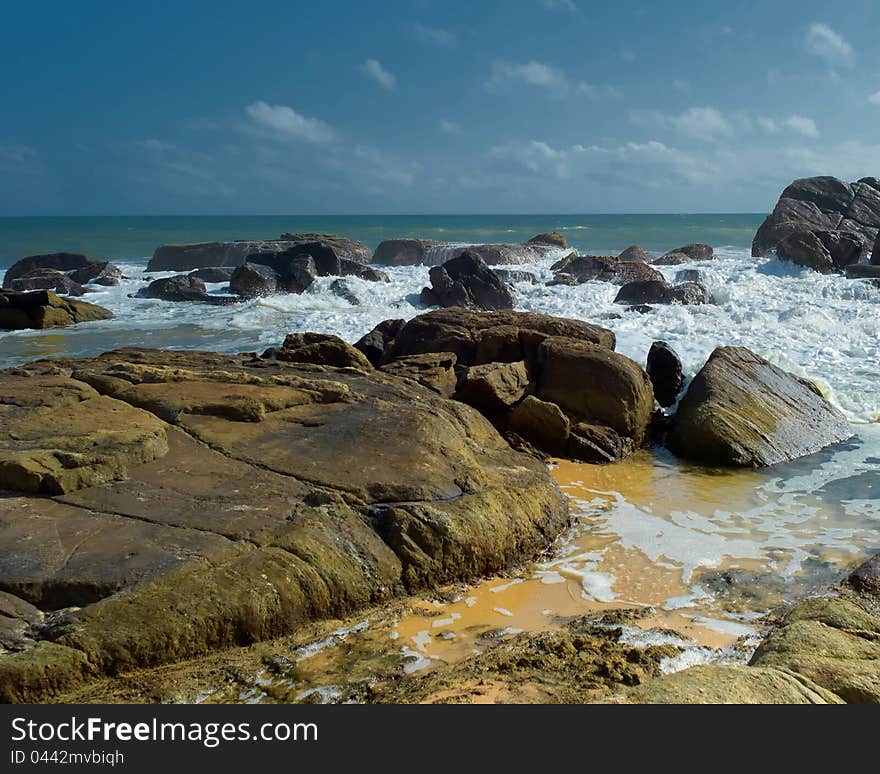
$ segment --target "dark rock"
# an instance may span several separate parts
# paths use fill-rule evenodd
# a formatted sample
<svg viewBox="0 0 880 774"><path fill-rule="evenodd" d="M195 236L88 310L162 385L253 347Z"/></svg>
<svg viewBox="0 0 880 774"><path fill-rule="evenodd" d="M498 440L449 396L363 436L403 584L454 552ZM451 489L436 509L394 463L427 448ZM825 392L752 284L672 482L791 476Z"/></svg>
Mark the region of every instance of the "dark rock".
<svg viewBox="0 0 880 774"><path fill-rule="evenodd" d="M562 456L567 453L570 430L570 421L563 411L554 403L541 400L530 394L516 406L511 414L509 426L510 431L521 437L541 450L556 456Z"/></svg>
<svg viewBox="0 0 880 774"><path fill-rule="evenodd" d="M670 448L679 455L704 464L761 467L791 460L811 454L829 445L849 438L852 434L845 417L823 397L812 383L789 374L742 347L720 347L713 352L706 364L693 380L680 402L670 440Z"/></svg>
<svg viewBox="0 0 880 774"><path fill-rule="evenodd" d="M230 282L230 291L237 294L243 298L250 299L272 295L278 292L281 276L271 267L256 263L246 263L234 269Z"/></svg>
<svg viewBox="0 0 880 774"><path fill-rule="evenodd" d="M401 266L422 265L426 263L426 248L442 243L432 240L401 238L382 241L377 247L373 255L373 262L389 266Z"/></svg>
<svg viewBox="0 0 880 774"><path fill-rule="evenodd" d="M73 281L83 285L88 284L95 284L103 286L118 286L123 276L121 269L109 262L105 261L93 261L86 265L70 272L70 277Z"/></svg>
<svg viewBox="0 0 880 774"><path fill-rule="evenodd" d="M676 352L665 341L655 341L650 348L647 359L646 370L653 384L654 395L660 405L666 407L673 405L684 385L684 379L681 361Z"/></svg>
<svg viewBox="0 0 880 774"><path fill-rule="evenodd" d="M496 275L505 282L512 284L524 282L534 285L538 285L538 277L530 271L503 269L493 269Z"/></svg>
<svg viewBox="0 0 880 774"><path fill-rule="evenodd" d="M334 335L308 332L289 334L285 339L281 348L271 348L264 353L262 358L294 363L306 363L337 368L356 368L363 371L372 371L372 366L363 354L339 337Z"/></svg>
<svg viewBox="0 0 880 774"><path fill-rule="evenodd" d="M3 287L12 289L12 280L23 277L37 270L53 270L61 272L71 272L76 270L95 271L97 276L103 268L108 265L106 261L98 261L82 254L68 253L58 253L30 256L20 259L7 270L4 277ZM74 282L83 284L89 280L74 278Z"/></svg>
<svg viewBox="0 0 880 774"><path fill-rule="evenodd" d="M879 233L873 245L870 261L871 265L880 265L880 235Z"/></svg>
<svg viewBox="0 0 880 774"><path fill-rule="evenodd" d="M200 279L206 283L222 283L230 281L233 273L233 269L229 267L206 267L190 272L189 276Z"/></svg>
<svg viewBox="0 0 880 774"><path fill-rule="evenodd" d="M850 279L880 279L880 265L861 264L850 265L845 268L846 277Z"/></svg>
<svg viewBox="0 0 880 774"><path fill-rule="evenodd" d="M615 298L614 303L634 305L653 304L665 304L700 305L714 302L713 298L707 289L698 283L687 282L676 285L671 285L664 281L642 281L630 282L622 287Z"/></svg>
<svg viewBox="0 0 880 774"><path fill-rule="evenodd" d="M634 244L627 248L618 255L618 260L623 261L633 261L647 263L651 263L655 261L657 257L641 246Z"/></svg>
<svg viewBox="0 0 880 774"><path fill-rule="evenodd" d="M283 270L280 277L282 287L285 292L299 294L305 292L314 282L318 275L314 260L309 254L299 254L282 263Z"/></svg>
<svg viewBox="0 0 880 774"><path fill-rule="evenodd" d="M364 354L374 367L379 368L386 354L393 344L395 339L405 324L405 319L393 319L381 322L372 330L356 342L353 346Z"/></svg>
<svg viewBox="0 0 880 774"><path fill-rule="evenodd" d="M825 230L836 230L842 221L842 212L823 212L814 203L781 197L774 210L758 229L752 243L752 256L757 257L766 257L774 251L780 241L793 234L804 231Z"/></svg>
<svg viewBox="0 0 880 774"><path fill-rule="evenodd" d="M631 438L621 437L616 431L606 426L580 422L570 428L566 456L573 460L595 464L609 463L617 461L630 455L635 448L635 444Z"/></svg>
<svg viewBox="0 0 880 774"><path fill-rule="evenodd" d="M197 278L186 275L177 275L172 277L155 280L138 292L139 297L146 298L151 298L177 302L192 301L202 301L206 294L206 288L204 282Z"/></svg>
<svg viewBox="0 0 880 774"><path fill-rule="evenodd" d="M479 365L484 363L525 361L531 368L538 365L538 350L542 341L549 337L562 337L597 345L614 350L615 339L612 331L585 322L526 312L503 311L488 313L479 313L461 308L452 308L425 313L412 319L400 329L385 356L386 361L407 355L434 352L454 352L461 366Z"/></svg>
<svg viewBox="0 0 880 774"><path fill-rule="evenodd" d="M563 268L565 274L576 278L579 283L594 280L604 281L619 285L624 285L630 282L641 280L665 281L661 273L644 263L637 261L622 261L612 257L596 256L578 256L567 263Z"/></svg>
<svg viewBox="0 0 880 774"><path fill-rule="evenodd" d="M341 259L339 263L339 272L341 276L353 276L366 281L379 282L390 282L390 278L388 274L374 268L345 259Z"/></svg>
<svg viewBox="0 0 880 774"><path fill-rule="evenodd" d="M626 310L628 312L632 312L644 315L645 314L649 314L655 311L653 307L647 304L635 304L627 307Z"/></svg>
<svg viewBox="0 0 880 774"><path fill-rule="evenodd" d="M867 184L876 190L880 191L880 180L875 177L863 177L856 182Z"/></svg>
<svg viewBox="0 0 880 774"><path fill-rule="evenodd" d="M846 582L860 593L880 598L880 554L876 554L851 573Z"/></svg>
<svg viewBox="0 0 880 774"><path fill-rule="evenodd" d="M815 204L821 211L845 213L849 209L854 197L853 186L831 176L819 176L795 180L782 192L781 197Z"/></svg>
<svg viewBox="0 0 880 774"><path fill-rule="evenodd" d="M684 269L676 272L675 279L675 283L691 282L694 283L704 284L704 279L703 272L697 269Z"/></svg>
<svg viewBox="0 0 880 774"><path fill-rule="evenodd" d="M693 243L677 248L666 253L653 262L658 265L675 265L688 262L706 261L714 259L714 249L709 245L701 243Z"/></svg>
<svg viewBox="0 0 880 774"><path fill-rule="evenodd" d="M572 251L562 258L553 263L550 268L552 272L563 272L570 263L575 260L578 256L576 252Z"/></svg>
<svg viewBox="0 0 880 774"><path fill-rule="evenodd" d="M281 241L290 242L296 245L307 243L321 242L329 245L340 259L367 265L374 260L372 251L363 243L352 239L335 235L311 233L286 233L281 235Z"/></svg>
<svg viewBox="0 0 880 774"><path fill-rule="evenodd" d="M522 244L484 244L465 246L420 239L395 239L383 241L377 248L373 258L376 263L392 266L415 265L439 266L467 252L474 253L484 260L488 266L538 263L557 253L560 249L558 245L530 241Z"/></svg>
<svg viewBox="0 0 880 774"><path fill-rule="evenodd" d="M822 273L828 273L842 269L860 260L864 246L862 240L850 233L839 231L805 231L791 234L779 242L776 247L777 256L782 260L789 261Z"/></svg>
<svg viewBox="0 0 880 774"><path fill-rule="evenodd" d="M80 284L71 279L69 275L53 269L37 269L10 281L10 289L20 291L43 290L52 290L57 293L73 296L82 296L89 291Z"/></svg>
<svg viewBox="0 0 880 774"><path fill-rule="evenodd" d="M574 287L582 284L578 279L572 275L567 274L563 272L556 274L554 278L546 283L546 287L563 286Z"/></svg>
<svg viewBox="0 0 880 774"><path fill-rule="evenodd" d="M511 363L490 363L469 367L459 381L454 397L486 413L503 410L512 406L522 399L529 387L529 376L526 364L522 361Z"/></svg>
<svg viewBox="0 0 880 774"><path fill-rule="evenodd" d="M338 279L331 282L330 289L333 294L345 300L352 305L360 305L360 300L344 279Z"/></svg>
<svg viewBox="0 0 880 774"><path fill-rule="evenodd" d="M438 305L445 307L468 307L483 310L511 309L515 302L512 292L509 288L486 264L477 254L467 251L461 255L447 262L441 267L432 267L429 274L432 285L430 293L425 295L425 301L433 301Z"/></svg>
<svg viewBox="0 0 880 774"><path fill-rule="evenodd" d="M413 380L446 397L450 397L456 390L457 378L455 373L456 357L454 353L442 352L407 356L397 359L382 366L382 370L388 374Z"/></svg>
<svg viewBox="0 0 880 774"><path fill-rule="evenodd" d="M114 316L110 311L94 304L61 298L51 291L46 290L27 292L21 292L3 289L0 293L0 330L39 329L64 327L77 323L109 319Z"/></svg>
<svg viewBox="0 0 880 774"><path fill-rule="evenodd" d="M557 232L539 234L526 241L524 244L540 244L552 246L564 249L568 249L569 245L565 236Z"/></svg>

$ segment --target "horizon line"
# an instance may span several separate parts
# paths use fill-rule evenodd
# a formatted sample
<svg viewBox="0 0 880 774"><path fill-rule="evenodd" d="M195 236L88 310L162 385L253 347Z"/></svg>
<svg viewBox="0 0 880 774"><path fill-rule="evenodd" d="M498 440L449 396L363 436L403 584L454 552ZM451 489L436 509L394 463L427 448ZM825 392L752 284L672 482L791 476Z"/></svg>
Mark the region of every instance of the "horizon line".
<svg viewBox="0 0 880 774"><path fill-rule="evenodd" d="M596 217L619 216L682 216L705 215L747 215L766 216L768 211L721 211L635 212L521 212L510 213L500 212L451 212L365 213L350 212L338 213L133 213L109 214L36 214L0 215L0 219L51 218L156 218L241 217L294 217L298 218L347 217L370 217L374 218L389 217Z"/></svg>

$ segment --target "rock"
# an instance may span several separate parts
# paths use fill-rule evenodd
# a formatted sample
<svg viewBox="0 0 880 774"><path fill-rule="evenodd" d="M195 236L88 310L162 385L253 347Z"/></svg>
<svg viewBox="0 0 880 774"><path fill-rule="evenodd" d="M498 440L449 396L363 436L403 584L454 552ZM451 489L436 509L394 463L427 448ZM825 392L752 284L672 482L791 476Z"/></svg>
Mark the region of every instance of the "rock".
<svg viewBox="0 0 880 774"><path fill-rule="evenodd" d="M200 279L186 275L177 275L172 277L155 280L137 293L140 298L150 298L176 302L189 301L202 301L206 293L205 283Z"/></svg>
<svg viewBox="0 0 880 774"><path fill-rule="evenodd" d="M514 305L514 298L510 289L486 264L477 254L467 251L461 255L447 262L441 267L432 267L429 274L433 286L423 292L424 301L445 307L466 307L485 310L511 309Z"/></svg>
<svg viewBox="0 0 880 774"><path fill-rule="evenodd" d="M655 311L653 307L649 305L645 304L636 304L634 305L627 306L626 311L644 315L653 313Z"/></svg>
<svg viewBox="0 0 880 774"><path fill-rule="evenodd" d="M73 296L83 296L87 291L82 285L72 280L69 275L53 269L37 269L24 275L11 280L9 284L10 289L19 291L42 290L52 290L58 293Z"/></svg>
<svg viewBox="0 0 880 774"><path fill-rule="evenodd" d="M565 274L576 278L579 283L594 280L604 281L619 285L623 285L635 281L665 281L661 273L644 263L637 261L622 261L612 257L592 256L578 256L567 263L563 268Z"/></svg>
<svg viewBox="0 0 880 774"><path fill-rule="evenodd" d="M360 264L369 264L374 260L372 251L362 242L336 235L309 233L286 233L281 235L280 240L296 244L322 242L330 245L337 256L342 260L346 260Z"/></svg>
<svg viewBox="0 0 880 774"><path fill-rule="evenodd" d="M849 438L852 434L844 415L821 396L817 388L806 380L797 378L742 347L719 347L713 352L705 366L694 378L680 403L669 441L670 448L679 455L703 464L761 467L788 461L814 453L829 445Z"/></svg>
<svg viewBox="0 0 880 774"><path fill-rule="evenodd" d="M687 282L676 285L669 285L665 280L659 281L648 280L631 282L623 286L614 299L614 303L634 305L653 304L669 304L698 305L713 303L713 298L707 289L698 283Z"/></svg>
<svg viewBox="0 0 880 774"><path fill-rule="evenodd" d="M123 273L118 267L111 263L106 261L92 261L87 264L70 272L70 278L75 282L82 284L95 284L103 286L118 286L123 278Z"/></svg>
<svg viewBox="0 0 880 774"><path fill-rule="evenodd" d="M333 294L345 300L352 305L360 305L360 300L350 286L342 279L338 279L331 282L330 289Z"/></svg>
<svg viewBox="0 0 880 774"><path fill-rule="evenodd" d="M110 311L94 304L61 298L51 291L21 292L3 289L0 293L0 329L13 330L34 328L41 329L67 326L78 323L109 319L114 316Z"/></svg>
<svg viewBox="0 0 880 774"><path fill-rule="evenodd" d="M429 353L402 357L382 366L382 370L388 374L413 380L446 397L450 397L455 392L457 380L455 372L456 356L452 353L443 352L439 353Z"/></svg>
<svg viewBox="0 0 880 774"><path fill-rule="evenodd" d="M647 358L646 370L651 380L655 397L660 406L667 407L674 404L684 385L684 379L682 366L679 356L665 341L654 341L650 349Z"/></svg>
<svg viewBox="0 0 880 774"><path fill-rule="evenodd" d="M366 281L377 282L391 282L390 278L388 274L382 271L351 261L344 259L340 259L340 272L341 276L353 276Z"/></svg>
<svg viewBox="0 0 880 774"><path fill-rule="evenodd" d="M234 269L230 282L230 291L246 299L250 299L273 295L279 291L280 275L270 267L255 263L246 263Z"/></svg>
<svg viewBox="0 0 880 774"><path fill-rule="evenodd" d="M309 254L301 254L293 257L282 265L283 270L280 276L282 287L286 292L299 294L305 292L314 282L318 275L317 268L313 259Z"/></svg>
<svg viewBox="0 0 880 774"><path fill-rule="evenodd" d="M458 383L454 398L477 408L484 413L491 413L509 408L522 399L529 388L530 380L525 362L519 361L511 363L490 363L469 367Z"/></svg>
<svg viewBox="0 0 880 774"><path fill-rule="evenodd" d="M199 279L206 283L227 283L231 280L233 273L233 269L229 267L206 267L190 272L189 276Z"/></svg>
<svg viewBox="0 0 880 774"><path fill-rule="evenodd" d="M682 283L686 282L704 284L704 273L697 269L684 269L676 272L674 283Z"/></svg>
<svg viewBox="0 0 880 774"><path fill-rule="evenodd" d="M372 371L373 367L362 353L339 337L334 335L307 332L290 334L286 337L281 348L271 348L264 353L262 357L292 363L307 363L338 368L354 368L364 371Z"/></svg>
<svg viewBox="0 0 880 774"><path fill-rule="evenodd" d="M776 253L780 260L789 261L822 273L828 273L843 269L847 266L859 262L863 247L861 240L849 233L838 231L804 231L793 233L779 242L776 247Z"/></svg>
<svg viewBox="0 0 880 774"><path fill-rule="evenodd" d="M290 239L270 240L246 240L231 242L216 242L180 245L164 245L157 248L148 264L147 271L185 271L208 267L237 267L248 261L266 263L265 259L256 261L252 256L259 254L267 258L274 254L300 248L304 245L321 245L336 260L343 258L360 263L369 263L371 255L369 249L361 243L333 235L311 234L285 234ZM308 248L298 252L311 253Z"/></svg>
<svg viewBox="0 0 880 774"><path fill-rule="evenodd" d="M563 272L570 263L575 260L578 256L576 252L572 251L562 258L553 263L550 268L552 272Z"/></svg>
<svg viewBox="0 0 880 774"><path fill-rule="evenodd" d="M552 246L564 249L568 249L569 245L565 236L558 232L552 232L539 234L527 240L524 244L540 244Z"/></svg>
<svg viewBox="0 0 880 774"><path fill-rule="evenodd" d="M83 269L86 273L93 271L97 277L104 268L110 265L105 261L98 261L85 255L79 254L62 252L49 254L28 256L19 260L6 271L3 283L3 288L13 289L12 281L21 278L38 270L53 270L65 273ZM74 277L73 281L83 285L90 280ZM78 275L82 277L86 275Z"/></svg>
<svg viewBox="0 0 880 774"><path fill-rule="evenodd" d="M874 242L870 259L870 263L876 266L880 265L880 232Z"/></svg>
<svg viewBox="0 0 880 774"><path fill-rule="evenodd" d="M865 595L880 598L880 554L876 554L865 562L850 575L846 581L851 586L858 592Z"/></svg>
<svg viewBox="0 0 880 774"><path fill-rule="evenodd" d="M554 403L541 400L530 394L515 407L511 415L509 425L509 430L537 447L553 455L564 456L567 451L570 432L570 421L563 411Z"/></svg>
<svg viewBox="0 0 880 774"><path fill-rule="evenodd" d="M373 255L373 262L389 266L401 266L422 265L426 263L426 251L429 247L442 244L434 240L404 238L383 241L377 247Z"/></svg>
<svg viewBox="0 0 880 774"><path fill-rule="evenodd" d="M814 177L794 181L782 194L773 212L759 228L753 241L752 252L753 256L765 256L774 251L782 240L798 232L839 231L851 234L860 244L860 260L867 257L880 228L880 194L869 178L850 184L831 177Z"/></svg>
<svg viewBox="0 0 880 774"><path fill-rule="evenodd" d="M845 274L848 279L880 279L880 265L875 265L857 264L855 265L850 265L845 268Z"/></svg>
<svg viewBox="0 0 880 774"><path fill-rule="evenodd" d="M485 419L466 405L440 397L413 382L382 373L190 352L120 350L95 359L35 364L0 374L0 410L34 432L28 447L49 450L77 436L77 421L84 433L110 432L114 444L97 450L121 460L141 421L165 433L168 452L149 461L125 458L126 475L47 497L18 491L0 499L0 588L37 610L17 652L0 652L0 702L40 702L89 681L289 634L315 619L340 619L398 596L498 572L541 553L568 522L565 500L541 462L512 450ZM59 416L71 430L62 436L53 430ZM38 418L59 405L50 424ZM125 404L114 416L103 409Z"/></svg>
<svg viewBox="0 0 880 774"><path fill-rule="evenodd" d="M356 342L353 346L364 354L374 367L379 368L386 354L393 344L396 337L405 324L404 319L394 319L381 322L372 330Z"/></svg>
<svg viewBox="0 0 880 774"><path fill-rule="evenodd" d="M628 247L618 255L617 259L624 262L631 261L646 263L651 263L655 261L657 257L639 245L635 244Z"/></svg>
<svg viewBox="0 0 880 774"><path fill-rule="evenodd" d="M525 361L530 368L538 366L538 352L541 342L548 337L563 337L614 349L615 339L612 331L585 322L526 312L501 311L483 314L460 308L451 308L422 314L410 320L398 331L393 344L385 355L385 362L407 355L434 352L454 352L460 366L469 366L495 362L510 362Z"/></svg>
<svg viewBox="0 0 880 774"><path fill-rule="evenodd" d="M662 676L625 691L624 702L634 704L843 704L835 695L812 682L785 670L714 664L704 664Z"/></svg>
<svg viewBox="0 0 880 774"><path fill-rule="evenodd" d="M510 284L514 284L524 282L533 285L538 285L538 279L536 275L529 271L502 269L493 269L494 273L502 280Z"/></svg>
<svg viewBox="0 0 880 774"><path fill-rule="evenodd" d="M539 371L536 394L541 400L554 402L578 421L587 421L609 427L622 436L632 439L635 447L641 444L654 407L654 399L650 378L637 363L604 347L567 338L552 337L543 340L538 353Z"/></svg>
<svg viewBox="0 0 880 774"><path fill-rule="evenodd" d="M636 445L632 438L623 437L610 427L584 422L579 422L571 427L566 454L572 460L594 464L611 463L629 456L633 451Z"/></svg>
<svg viewBox="0 0 880 774"><path fill-rule="evenodd" d="M658 265L674 265L689 262L705 261L714 259L714 249L709 245L701 243L694 243L677 248L666 253L656 260L654 263Z"/></svg>

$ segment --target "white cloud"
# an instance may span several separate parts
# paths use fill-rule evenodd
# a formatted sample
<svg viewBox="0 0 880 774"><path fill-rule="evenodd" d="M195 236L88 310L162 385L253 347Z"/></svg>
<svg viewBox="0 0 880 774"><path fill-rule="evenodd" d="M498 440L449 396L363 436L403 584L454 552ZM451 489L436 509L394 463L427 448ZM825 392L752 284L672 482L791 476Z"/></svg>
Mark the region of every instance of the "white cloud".
<svg viewBox="0 0 880 774"><path fill-rule="evenodd" d="M880 91L878 91L869 96L868 99L869 103L876 105L880 105Z"/></svg>
<svg viewBox="0 0 880 774"><path fill-rule="evenodd" d="M850 43L840 34L824 23L813 23L807 31L804 42L805 49L807 53L824 59L830 66L850 66L854 63L855 53Z"/></svg>
<svg viewBox="0 0 880 774"><path fill-rule="evenodd" d="M576 87L577 93L582 94L592 99L604 98L609 98L616 99L622 97L621 92L616 88L610 84L596 85L585 82L579 82Z"/></svg>
<svg viewBox="0 0 880 774"><path fill-rule="evenodd" d="M397 80L395 75L385 69L378 60L372 59L367 59L360 67L361 71L366 75L375 81L383 88L389 90L394 88Z"/></svg>
<svg viewBox="0 0 880 774"><path fill-rule="evenodd" d="M443 132L452 135L458 135L462 133L461 125L456 122L444 119L440 121L440 127Z"/></svg>
<svg viewBox="0 0 880 774"><path fill-rule="evenodd" d="M331 127L319 119L306 117L298 113L291 107L280 105L270 105L262 101L258 101L246 107L247 114L257 128L270 132L280 139L302 140L315 143L326 143L335 140L335 133Z"/></svg>
<svg viewBox="0 0 880 774"><path fill-rule="evenodd" d="M730 123L720 111L711 107L692 107L677 116L673 116L668 119L672 126L685 135L698 139L709 141L728 136L732 133L732 128Z"/></svg>
<svg viewBox="0 0 880 774"><path fill-rule="evenodd" d="M576 4L571 0L542 0L542 5L549 10L564 10L573 13L577 13L578 9Z"/></svg>
<svg viewBox="0 0 880 774"><path fill-rule="evenodd" d="M491 76L486 85L491 91L513 83L522 83L560 93L566 91L568 87L568 78L562 70L546 64L532 60L526 63L520 64L503 61L497 61L493 63Z"/></svg>
<svg viewBox="0 0 880 774"><path fill-rule="evenodd" d="M782 123L782 125L805 137L812 138L818 138L820 133L814 121L809 118L795 114L785 119Z"/></svg>
<svg viewBox="0 0 880 774"><path fill-rule="evenodd" d="M456 42L456 38L454 34L448 30L441 28L415 23L413 26L413 30L417 38L421 41L430 44L446 47L450 47L454 46Z"/></svg>
<svg viewBox="0 0 880 774"><path fill-rule="evenodd" d="M764 116L757 116L756 121L757 125L766 132L773 135L779 131L779 124L772 118Z"/></svg>

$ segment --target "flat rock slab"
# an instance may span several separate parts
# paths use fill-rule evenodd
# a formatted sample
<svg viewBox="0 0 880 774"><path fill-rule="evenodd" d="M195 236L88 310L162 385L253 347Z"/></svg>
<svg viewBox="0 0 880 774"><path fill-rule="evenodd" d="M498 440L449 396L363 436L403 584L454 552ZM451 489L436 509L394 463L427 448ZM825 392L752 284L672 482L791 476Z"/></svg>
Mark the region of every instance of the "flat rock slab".
<svg viewBox="0 0 880 774"><path fill-rule="evenodd" d="M851 437L852 433L844 415L822 396L814 385L780 369L743 347L720 347L714 351L704 367L694 378L680 402L670 439L670 447L679 455L705 464L762 467L788 461L814 453L827 446Z"/></svg>
<svg viewBox="0 0 880 774"><path fill-rule="evenodd" d="M377 371L222 356L214 353L122 350L89 360L41 362L0 373L1 458L76 460L76 465L40 473L58 486L35 486L27 476L5 476L0 502L0 641L0 701L41 701L80 682L129 669L172 662L221 648L285 634L311 619L342 616L410 590L499 571L544 549L568 522L566 502L543 464L510 448L483 416L414 382Z"/></svg>

